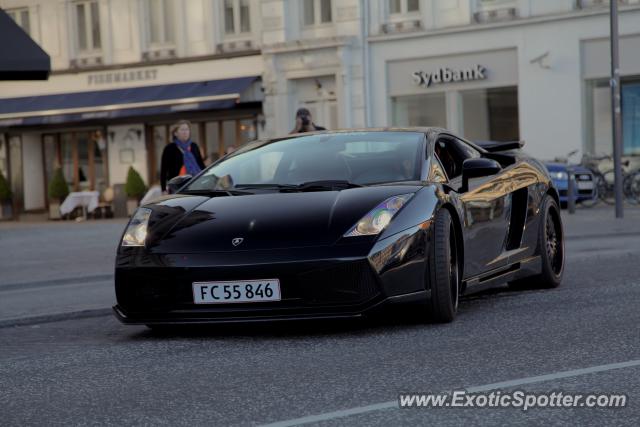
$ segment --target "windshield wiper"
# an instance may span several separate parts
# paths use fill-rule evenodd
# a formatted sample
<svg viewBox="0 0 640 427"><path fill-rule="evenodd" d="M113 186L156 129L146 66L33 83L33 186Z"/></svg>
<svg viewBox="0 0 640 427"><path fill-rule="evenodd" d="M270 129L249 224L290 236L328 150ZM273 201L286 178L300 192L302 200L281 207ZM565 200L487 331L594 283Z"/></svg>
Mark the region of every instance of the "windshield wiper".
<svg viewBox="0 0 640 427"><path fill-rule="evenodd" d="M281 184L241 184L234 186L234 188L249 189L275 189L279 190L286 189L294 189L298 187L297 185Z"/></svg>
<svg viewBox="0 0 640 427"><path fill-rule="evenodd" d="M358 184L345 180L318 180L316 181L311 181L305 182L295 186L295 189L302 191L327 190L339 190L359 187L363 187L363 185Z"/></svg>
<svg viewBox="0 0 640 427"><path fill-rule="evenodd" d="M362 185L343 180L320 180L316 181L310 181L295 185L293 184L240 184L235 186L234 188L250 189L274 189L283 192L294 192L317 191L326 191L341 190L350 188L363 187Z"/></svg>
<svg viewBox="0 0 640 427"><path fill-rule="evenodd" d="M193 189L191 190L184 190L179 192L178 194L197 195L212 197L224 196L228 196L249 195L254 193L248 191L244 191L229 189L230 190L214 189Z"/></svg>

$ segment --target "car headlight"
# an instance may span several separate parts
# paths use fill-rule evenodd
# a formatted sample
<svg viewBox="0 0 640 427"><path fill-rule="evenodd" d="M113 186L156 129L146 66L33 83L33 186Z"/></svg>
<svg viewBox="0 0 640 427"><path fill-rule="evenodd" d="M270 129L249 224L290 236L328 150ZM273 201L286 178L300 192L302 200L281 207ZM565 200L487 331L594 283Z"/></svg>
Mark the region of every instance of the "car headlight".
<svg viewBox="0 0 640 427"><path fill-rule="evenodd" d="M345 237L372 235L376 235L383 231L397 213L415 193L408 194L394 196L387 199L374 208L355 224L344 236Z"/></svg>
<svg viewBox="0 0 640 427"><path fill-rule="evenodd" d="M557 172L551 172L550 175L553 179L560 180L568 180L568 176L567 172L561 171Z"/></svg>
<svg viewBox="0 0 640 427"><path fill-rule="evenodd" d="M148 223L152 210L147 208L138 208L129 223L122 239L122 246L144 246L147 234Z"/></svg>

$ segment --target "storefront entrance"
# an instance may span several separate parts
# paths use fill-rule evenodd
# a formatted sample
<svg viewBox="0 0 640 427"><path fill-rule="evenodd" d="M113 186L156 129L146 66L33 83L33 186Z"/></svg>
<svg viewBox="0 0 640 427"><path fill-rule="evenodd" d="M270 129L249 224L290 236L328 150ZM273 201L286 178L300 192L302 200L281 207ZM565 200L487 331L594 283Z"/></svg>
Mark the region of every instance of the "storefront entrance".
<svg viewBox="0 0 640 427"><path fill-rule="evenodd" d="M455 55L391 61L387 64L390 101L389 121L392 126L435 126L449 129L472 141L514 141L520 139L517 58L515 49L498 50Z"/></svg>
<svg viewBox="0 0 640 427"><path fill-rule="evenodd" d="M102 129L88 129L56 133L47 133L42 135L43 154L45 174L45 190L56 169L61 167L67 182L71 191L95 190L102 193L108 186L107 146Z"/></svg>

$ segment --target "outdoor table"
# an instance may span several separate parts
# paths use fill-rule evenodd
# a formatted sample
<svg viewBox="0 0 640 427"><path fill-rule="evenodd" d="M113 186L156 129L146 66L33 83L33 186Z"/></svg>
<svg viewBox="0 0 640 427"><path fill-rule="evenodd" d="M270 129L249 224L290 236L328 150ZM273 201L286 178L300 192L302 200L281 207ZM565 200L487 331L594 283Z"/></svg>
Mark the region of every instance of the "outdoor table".
<svg viewBox="0 0 640 427"><path fill-rule="evenodd" d="M97 208L99 204L99 191L82 191L80 192L72 192L68 195L60 206L60 211L61 215L66 215L72 212L77 206L82 206L84 215L86 217L87 212L91 212Z"/></svg>

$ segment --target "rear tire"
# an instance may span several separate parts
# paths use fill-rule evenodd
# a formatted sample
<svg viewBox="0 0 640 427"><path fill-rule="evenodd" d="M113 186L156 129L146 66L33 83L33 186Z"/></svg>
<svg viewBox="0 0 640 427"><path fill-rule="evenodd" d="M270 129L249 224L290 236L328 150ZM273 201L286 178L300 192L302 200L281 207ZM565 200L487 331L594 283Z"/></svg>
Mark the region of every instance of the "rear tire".
<svg viewBox="0 0 640 427"><path fill-rule="evenodd" d="M510 282L509 285L516 288L554 288L560 285L564 270L565 253L564 252L564 237L561 220L560 211L556 202L550 195L546 195L542 202L541 211L541 219L538 234L538 244L541 260L541 273L536 275Z"/></svg>
<svg viewBox="0 0 640 427"><path fill-rule="evenodd" d="M431 297L429 303L430 316L433 321L439 323L447 323L453 321L457 312L460 287L460 276L455 228L450 213L447 209L441 209L437 214L434 222L427 274L431 292Z"/></svg>

